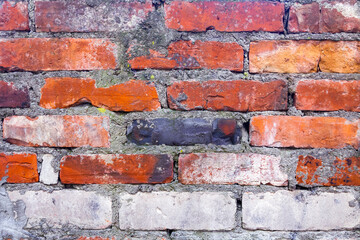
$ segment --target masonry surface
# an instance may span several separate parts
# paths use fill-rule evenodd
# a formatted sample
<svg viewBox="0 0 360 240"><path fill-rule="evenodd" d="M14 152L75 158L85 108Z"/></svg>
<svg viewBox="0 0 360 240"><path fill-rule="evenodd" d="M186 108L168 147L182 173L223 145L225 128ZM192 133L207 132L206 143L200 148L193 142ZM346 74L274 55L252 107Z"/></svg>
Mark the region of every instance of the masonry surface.
<svg viewBox="0 0 360 240"><path fill-rule="evenodd" d="M0 239L23 239L98 240L127 239L188 240L217 239L360 240L360 3L356 0L229 0L222 1L178 0L54 0L2 0L0 7Z"/></svg>

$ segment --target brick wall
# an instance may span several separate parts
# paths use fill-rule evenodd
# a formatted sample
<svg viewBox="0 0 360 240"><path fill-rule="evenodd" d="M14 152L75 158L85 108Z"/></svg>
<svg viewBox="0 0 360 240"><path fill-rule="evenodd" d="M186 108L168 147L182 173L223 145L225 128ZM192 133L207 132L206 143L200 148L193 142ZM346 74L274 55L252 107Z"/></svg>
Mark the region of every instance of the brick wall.
<svg viewBox="0 0 360 240"><path fill-rule="evenodd" d="M123 1L79 0L75 1L51 0L5 1L0 2L0 158L0 239L76 239L80 240L131 239L183 240L188 239L277 239L300 240L310 239L351 240L360 239L360 5L357 0L239 1L207 1L163 0Z"/></svg>

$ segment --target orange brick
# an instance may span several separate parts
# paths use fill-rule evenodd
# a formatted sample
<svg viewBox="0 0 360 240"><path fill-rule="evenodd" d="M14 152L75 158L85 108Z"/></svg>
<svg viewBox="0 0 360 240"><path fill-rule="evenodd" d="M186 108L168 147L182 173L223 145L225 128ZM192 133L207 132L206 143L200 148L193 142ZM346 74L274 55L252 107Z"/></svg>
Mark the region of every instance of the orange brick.
<svg viewBox="0 0 360 240"><path fill-rule="evenodd" d="M173 1L168 4L165 4L165 22L168 28L175 29L179 31L192 31L199 32L214 28L218 31L230 32L247 31L260 31L283 32L284 3L260 2L232 2L210 1L199 2Z"/></svg>
<svg viewBox="0 0 360 240"><path fill-rule="evenodd" d="M266 73L270 72L283 73L305 73L316 72L320 58L320 50L318 41L298 40L300 41L284 40L279 41L275 40L273 41L265 41L253 42L250 44L249 61L250 72L257 73Z"/></svg>
<svg viewBox="0 0 360 240"><path fill-rule="evenodd" d="M352 146L355 148L359 148L360 144L360 140L357 134L359 130L359 121L350 121L344 118L332 117L309 117L287 116L256 116L251 119L250 128L250 144L254 146L284 147L307 148L342 148L348 146Z"/></svg>
<svg viewBox="0 0 360 240"><path fill-rule="evenodd" d="M317 159L311 156L299 156L299 160L296 171L296 177L297 183L301 185L332 186L338 186L342 185L351 186L360 186L360 157L353 157L347 158L342 160L338 158L332 162L330 166L324 166L322 159ZM326 168L327 169L326 173L321 170Z"/></svg>
<svg viewBox="0 0 360 240"><path fill-rule="evenodd" d="M116 69L116 45L108 40L104 39L76 39L66 38L62 39L36 38L20 38L16 39L0 39L0 69L4 69L8 71L17 71L21 70L28 71L42 71L73 70Z"/></svg>
<svg viewBox="0 0 360 240"><path fill-rule="evenodd" d="M360 81L342 81L320 80L307 80L299 82L296 88L295 103L296 108L301 110L320 111L333 111L342 110L360 112Z"/></svg>
<svg viewBox="0 0 360 240"><path fill-rule="evenodd" d="M180 110L198 110L203 109L207 110L240 111L260 111L283 110L287 110L287 87L285 82L280 80L265 83L254 81L208 81L204 82L192 81L186 81L176 82L167 88L168 103L170 108Z"/></svg>
<svg viewBox="0 0 360 240"><path fill-rule="evenodd" d="M319 67L322 72L347 73L360 73L360 41L323 41L320 43L321 51L321 59Z"/></svg>
<svg viewBox="0 0 360 240"><path fill-rule="evenodd" d="M60 168L60 179L63 184L104 184L133 183L131 184L148 183L152 184L159 183L168 183L172 181L173 175L173 159L168 155L147 155L143 154L137 155L130 155L115 154L111 155L86 155L66 156L62 158Z"/></svg>
<svg viewBox="0 0 360 240"><path fill-rule="evenodd" d="M5 177L8 177L6 182L11 183L31 183L39 181L39 177L37 169L37 158L36 154L28 153L16 153L10 154L4 153L0 153L0 180Z"/></svg>
<svg viewBox="0 0 360 240"><path fill-rule="evenodd" d="M0 2L0 31L9 31L13 30L24 31L29 31L29 23L28 8L28 4L29 3L25 2L5 1L1 1L3 2Z"/></svg>
<svg viewBox="0 0 360 240"><path fill-rule="evenodd" d="M102 107L114 111L123 111L127 112L134 111L152 111L161 108L156 89L153 83L148 83L144 81L133 80L106 88L96 88L95 84L95 80L91 79L65 78L48 78L41 91L40 107L52 109L59 108L64 108L83 103L88 102L97 107Z"/></svg>
<svg viewBox="0 0 360 240"><path fill-rule="evenodd" d="M26 116L13 116L5 118L3 124L3 139L16 145L25 146L67 147L80 147L84 146L99 147L110 147L109 138L110 138L109 133L110 122L108 117L84 116L56 116L39 116L33 119Z"/></svg>
<svg viewBox="0 0 360 240"><path fill-rule="evenodd" d="M167 57L154 51L150 51L151 55L137 57L129 60L132 69L144 69L148 68L161 69L198 69L202 68L215 69L228 69L234 71L243 71L243 56L244 58L243 48L239 45L235 43L216 42L212 41L205 42L199 41L195 41L195 43L191 43L191 41L178 41L169 45Z"/></svg>

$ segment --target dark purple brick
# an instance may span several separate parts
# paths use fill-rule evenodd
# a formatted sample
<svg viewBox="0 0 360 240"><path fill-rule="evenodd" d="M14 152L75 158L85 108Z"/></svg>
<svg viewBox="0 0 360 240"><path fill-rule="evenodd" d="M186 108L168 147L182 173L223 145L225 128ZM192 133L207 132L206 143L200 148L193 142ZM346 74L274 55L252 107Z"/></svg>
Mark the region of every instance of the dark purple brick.
<svg viewBox="0 0 360 240"><path fill-rule="evenodd" d="M241 128L237 125L235 120L227 119L217 119L212 122L204 119L195 118L189 119L171 119L159 118L161 119L145 120L134 120L127 130L127 136L130 141L140 145L150 144L151 145L161 145L161 144L178 146L183 145L208 144L212 143L218 145L226 145L239 143L241 138Z"/></svg>
<svg viewBox="0 0 360 240"><path fill-rule="evenodd" d="M9 83L2 81L0 81L0 107L5 108L3 107L17 108L26 108L30 107L30 99L28 89L18 89L14 87L13 83Z"/></svg>

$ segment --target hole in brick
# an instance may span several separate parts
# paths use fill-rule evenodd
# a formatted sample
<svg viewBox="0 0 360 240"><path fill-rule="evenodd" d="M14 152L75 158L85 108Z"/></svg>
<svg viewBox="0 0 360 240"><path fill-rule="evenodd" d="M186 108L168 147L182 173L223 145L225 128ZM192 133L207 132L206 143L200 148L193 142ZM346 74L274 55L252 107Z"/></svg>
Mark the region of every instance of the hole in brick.
<svg viewBox="0 0 360 240"><path fill-rule="evenodd" d="M237 199L236 201L237 209L240 210L242 209L242 200L241 199Z"/></svg>
<svg viewBox="0 0 360 240"><path fill-rule="evenodd" d="M249 133L250 123L250 121L243 123L243 126L247 133Z"/></svg>
<svg viewBox="0 0 360 240"><path fill-rule="evenodd" d="M166 232L169 237L171 237L171 235L174 230L172 229L167 229Z"/></svg>
<svg viewBox="0 0 360 240"><path fill-rule="evenodd" d="M214 26L210 26L206 28L206 31L210 30L214 30L216 28Z"/></svg>
<svg viewBox="0 0 360 240"><path fill-rule="evenodd" d="M64 188L67 189L75 189L74 186L75 185L69 184L64 184Z"/></svg>

